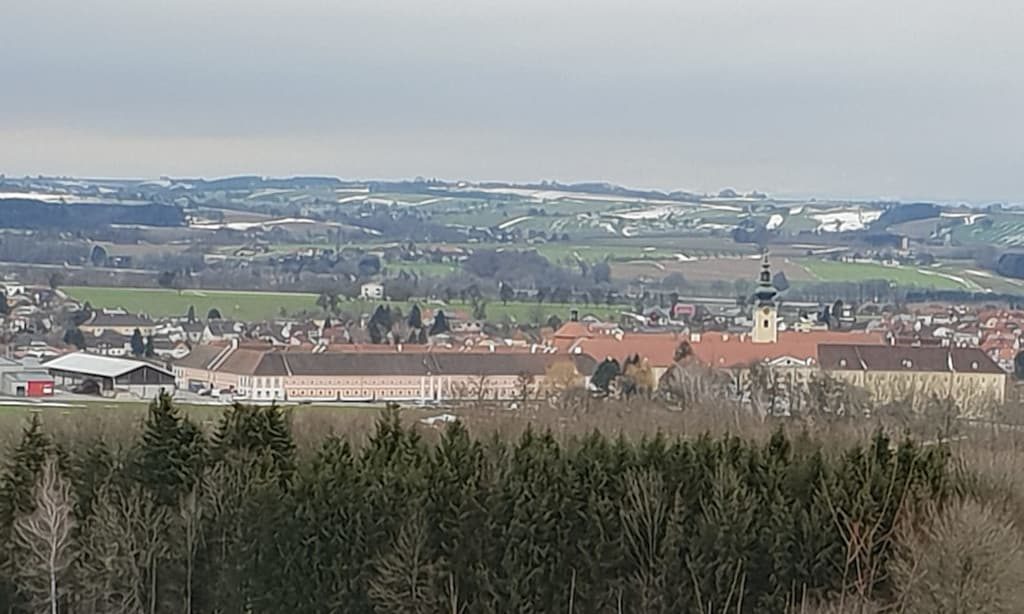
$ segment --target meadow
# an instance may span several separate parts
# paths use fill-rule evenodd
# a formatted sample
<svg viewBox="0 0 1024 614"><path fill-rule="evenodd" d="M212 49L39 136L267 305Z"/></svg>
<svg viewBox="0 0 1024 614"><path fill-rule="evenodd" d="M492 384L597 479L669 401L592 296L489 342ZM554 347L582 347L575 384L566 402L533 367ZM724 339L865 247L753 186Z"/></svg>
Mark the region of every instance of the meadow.
<svg viewBox="0 0 1024 614"><path fill-rule="evenodd" d="M192 305L200 318L204 318L210 309L216 308L224 319L257 320L277 317L283 309L290 313L319 310L316 305L317 295L313 294L247 291L199 290L186 290L178 291L170 289L102 287L64 287L64 291L76 300L87 302L94 308L122 308L133 313L144 313L153 317L184 316Z"/></svg>
<svg viewBox="0 0 1024 614"><path fill-rule="evenodd" d="M957 290L964 289L973 289L976 284L956 275L938 270L904 266L888 266L872 263L851 263L814 259L803 259L799 263L820 281L848 281L887 280L903 286L910 286Z"/></svg>
<svg viewBox="0 0 1024 614"><path fill-rule="evenodd" d="M314 294L247 291L187 290L179 292L173 290L145 288L67 287L63 290L77 300L89 303L94 309L107 308L122 308L128 312L145 314L155 318L164 317L185 316L190 306L194 306L197 316L203 320L211 308L217 308L224 319L255 321L280 317L283 308L287 315L323 313L316 304L318 296ZM573 309L600 317L618 315L622 306L587 305L568 303L542 303L515 301L503 304L499 301L491 301L485 306L487 318L493 321L511 320L515 322L544 323L552 314L565 321ZM386 304L396 307L405 315L415 303L431 310L440 309L470 318L472 311L471 304L460 301L446 303L435 301L390 302L361 300L345 300L340 303L340 311L349 314L371 313L378 305Z"/></svg>

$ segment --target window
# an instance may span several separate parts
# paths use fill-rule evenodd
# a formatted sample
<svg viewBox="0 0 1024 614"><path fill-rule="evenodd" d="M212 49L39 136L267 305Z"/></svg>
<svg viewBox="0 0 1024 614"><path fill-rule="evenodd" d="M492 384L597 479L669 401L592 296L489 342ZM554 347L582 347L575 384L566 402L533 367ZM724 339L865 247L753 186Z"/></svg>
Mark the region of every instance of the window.
<svg viewBox="0 0 1024 614"><path fill-rule="evenodd" d="M764 320L763 323L763 327L768 328L769 326L769 320Z"/></svg>

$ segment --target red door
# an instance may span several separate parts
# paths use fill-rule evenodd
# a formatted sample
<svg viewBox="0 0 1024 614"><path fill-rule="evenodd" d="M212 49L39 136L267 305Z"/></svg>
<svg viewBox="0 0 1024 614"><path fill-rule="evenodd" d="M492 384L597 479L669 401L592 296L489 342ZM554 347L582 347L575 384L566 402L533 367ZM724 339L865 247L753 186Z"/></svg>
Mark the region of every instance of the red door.
<svg viewBox="0 0 1024 614"><path fill-rule="evenodd" d="M29 381L27 385L27 397L51 396L53 393L53 382L46 380L40 380L38 381Z"/></svg>

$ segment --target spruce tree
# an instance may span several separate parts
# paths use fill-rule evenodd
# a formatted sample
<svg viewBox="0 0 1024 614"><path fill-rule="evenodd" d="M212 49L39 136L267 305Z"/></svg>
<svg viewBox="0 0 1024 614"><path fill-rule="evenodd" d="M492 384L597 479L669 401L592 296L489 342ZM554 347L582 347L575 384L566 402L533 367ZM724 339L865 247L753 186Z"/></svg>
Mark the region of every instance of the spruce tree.
<svg viewBox="0 0 1024 614"><path fill-rule="evenodd" d="M280 407L273 405L265 407L237 403L225 410L212 437L212 451L214 460L222 459L232 451L241 452L255 456L267 455L275 472L286 482L295 470L295 447L292 437L288 417Z"/></svg>
<svg viewBox="0 0 1024 614"><path fill-rule="evenodd" d="M133 332L130 341L130 345L132 354L137 357L141 357L145 351L145 343L142 335L140 329L136 328Z"/></svg>
<svg viewBox="0 0 1024 614"><path fill-rule="evenodd" d="M202 470L205 454L205 442L199 427L182 415L168 393L162 393L150 405L141 440L133 451L130 463L130 476L153 495L159 504L165 506L175 506L181 497L192 489Z"/></svg>

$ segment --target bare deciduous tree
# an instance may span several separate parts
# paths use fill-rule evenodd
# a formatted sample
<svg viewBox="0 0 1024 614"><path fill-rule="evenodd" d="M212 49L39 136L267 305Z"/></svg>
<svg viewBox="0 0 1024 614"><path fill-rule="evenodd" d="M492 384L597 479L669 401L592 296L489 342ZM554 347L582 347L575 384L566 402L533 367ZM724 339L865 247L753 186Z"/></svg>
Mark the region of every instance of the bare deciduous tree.
<svg viewBox="0 0 1024 614"><path fill-rule="evenodd" d="M166 537L168 520L166 509L156 504L150 496L139 488L125 490L107 485L100 493L94 508L94 515L83 532L83 562L80 573L83 600L92 605L93 611L114 614L134 614L155 610L159 562L167 557Z"/></svg>
<svg viewBox="0 0 1024 614"><path fill-rule="evenodd" d="M36 488L34 499L36 509L30 514L17 518L13 526L12 546L19 590L34 604L47 607L52 614L57 614L62 596L67 593L66 580L75 558L75 553L72 535L75 525L73 513L73 501L70 483L61 476L56 457L51 457L46 462Z"/></svg>
<svg viewBox="0 0 1024 614"><path fill-rule="evenodd" d="M906 528L901 536L901 547L892 571L900 598L899 610L911 614L951 614L963 612L984 612L994 614L1019 612L1024 596L1020 575L1024 569L1024 543L1009 519L988 507L971 501L959 501L942 511L924 531L914 531L912 527Z"/></svg>

